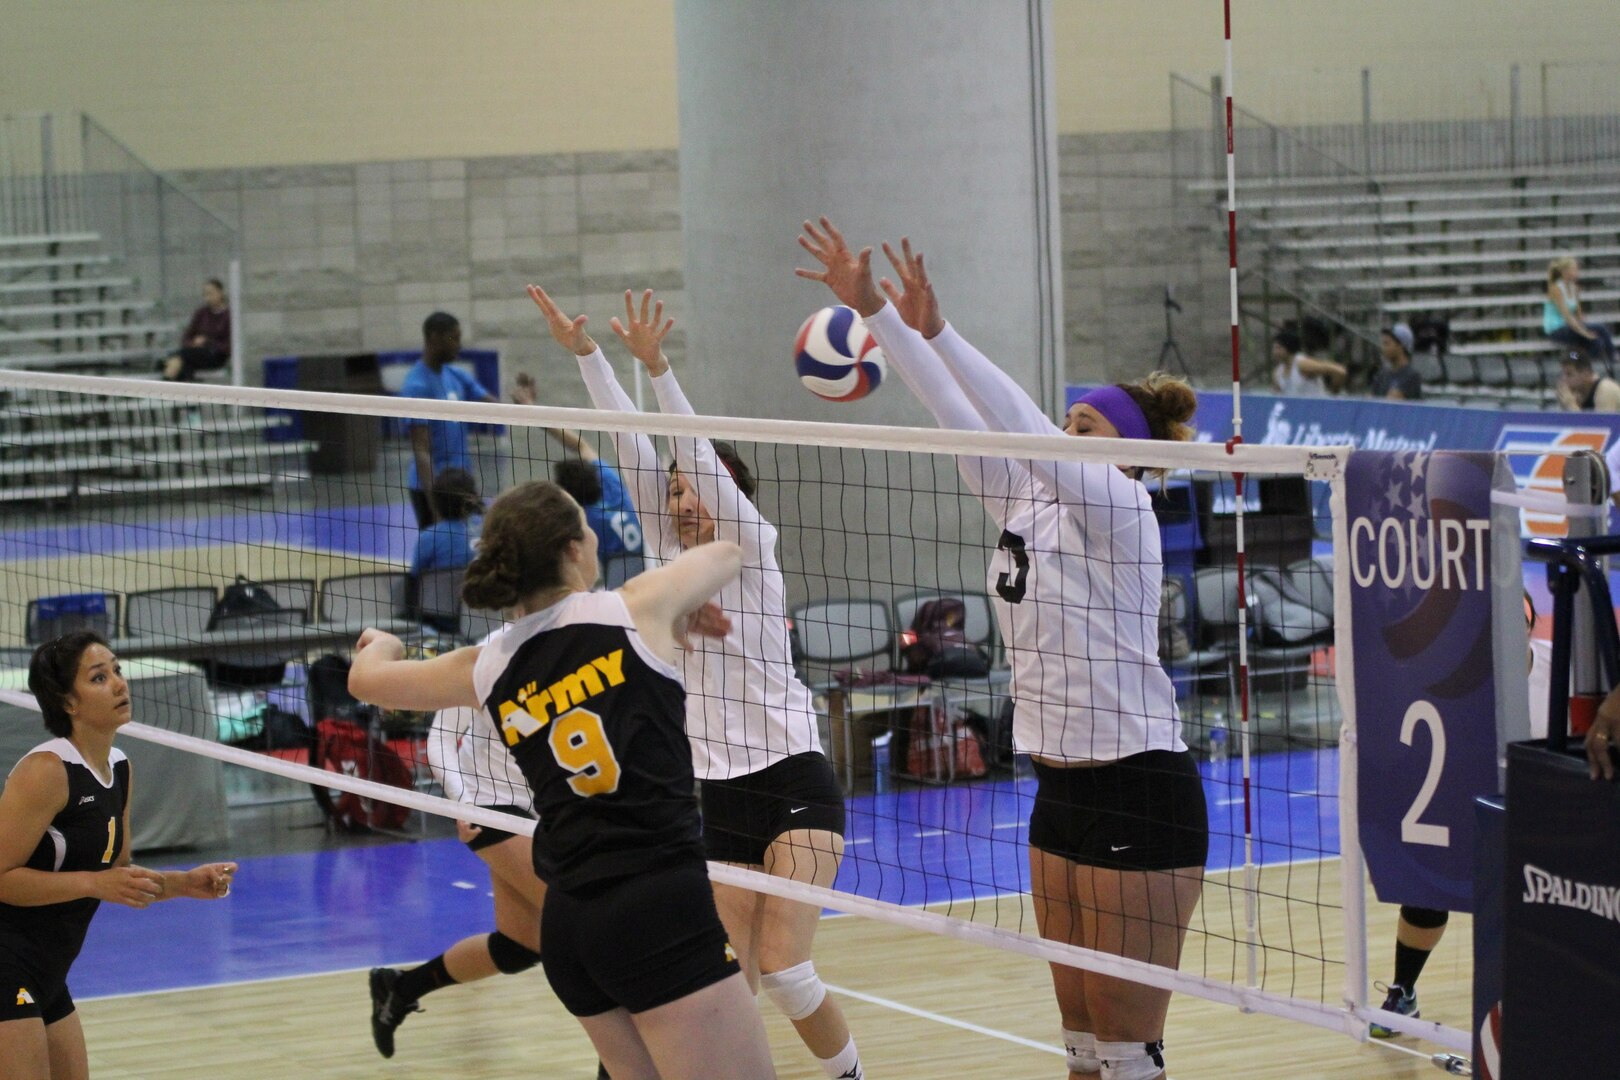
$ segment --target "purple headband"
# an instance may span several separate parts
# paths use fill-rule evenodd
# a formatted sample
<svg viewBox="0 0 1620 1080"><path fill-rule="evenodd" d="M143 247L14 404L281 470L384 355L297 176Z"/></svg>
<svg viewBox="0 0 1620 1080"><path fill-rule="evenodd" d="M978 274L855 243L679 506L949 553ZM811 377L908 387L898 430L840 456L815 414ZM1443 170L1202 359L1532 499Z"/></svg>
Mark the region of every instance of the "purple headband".
<svg viewBox="0 0 1620 1080"><path fill-rule="evenodd" d="M1110 385L1092 390L1080 398L1077 403L1087 405L1094 409L1112 424L1123 438L1136 439L1151 439L1151 431L1148 421L1140 407L1129 393L1118 386Z"/></svg>

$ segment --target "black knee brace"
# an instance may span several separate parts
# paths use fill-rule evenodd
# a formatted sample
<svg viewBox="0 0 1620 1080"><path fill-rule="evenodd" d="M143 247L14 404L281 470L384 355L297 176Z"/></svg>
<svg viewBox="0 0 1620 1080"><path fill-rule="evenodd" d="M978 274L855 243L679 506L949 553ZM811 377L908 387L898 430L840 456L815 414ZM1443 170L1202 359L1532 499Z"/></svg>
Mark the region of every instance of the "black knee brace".
<svg viewBox="0 0 1620 1080"><path fill-rule="evenodd" d="M491 958L498 971L504 974L515 974L531 969L541 962L541 954L529 949L513 939L496 930L488 936L488 947Z"/></svg>
<svg viewBox="0 0 1620 1080"><path fill-rule="evenodd" d="M1435 910L1403 905L1400 909L1400 917L1410 925L1420 929L1436 929L1446 925L1449 918L1449 912L1442 910Z"/></svg>

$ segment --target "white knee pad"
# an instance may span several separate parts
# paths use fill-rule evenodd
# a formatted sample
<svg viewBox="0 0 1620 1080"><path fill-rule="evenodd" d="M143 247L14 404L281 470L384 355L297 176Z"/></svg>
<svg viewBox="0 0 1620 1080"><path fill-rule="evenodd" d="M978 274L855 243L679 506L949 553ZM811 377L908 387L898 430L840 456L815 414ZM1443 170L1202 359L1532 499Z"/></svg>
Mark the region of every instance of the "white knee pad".
<svg viewBox="0 0 1620 1080"><path fill-rule="evenodd" d="M1163 1040L1154 1043L1132 1042L1106 1042L1099 1040L1096 1044L1097 1055L1101 1059L1103 1080L1154 1080L1164 1069Z"/></svg>
<svg viewBox="0 0 1620 1080"><path fill-rule="evenodd" d="M811 1015L819 1008L826 996L826 988L816 973L813 962L807 961L778 972L762 974L759 982L760 988L779 1010L792 1021L802 1020Z"/></svg>
<svg viewBox="0 0 1620 1080"><path fill-rule="evenodd" d="M1073 1031L1064 1028L1062 1034L1068 1069L1073 1072L1084 1073L1095 1073L1100 1071L1101 1066L1097 1051L1097 1042L1094 1033Z"/></svg>

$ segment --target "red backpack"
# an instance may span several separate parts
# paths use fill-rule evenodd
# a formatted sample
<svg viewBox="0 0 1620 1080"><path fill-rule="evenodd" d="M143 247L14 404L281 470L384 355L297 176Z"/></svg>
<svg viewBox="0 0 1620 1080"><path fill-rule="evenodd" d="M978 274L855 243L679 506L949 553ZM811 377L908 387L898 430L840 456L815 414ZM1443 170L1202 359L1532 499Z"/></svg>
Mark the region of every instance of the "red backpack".
<svg viewBox="0 0 1620 1080"><path fill-rule="evenodd" d="M410 770L394 750L355 723L336 719L322 719L316 724L317 742L316 766L342 775L370 780L407 790L413 787ZM403 826L409 814L409 808L397 804L369 799L348 791L324 790L317 787L315 796L334 824L347 832L362 832L372 829L397 829Z"/></svg>
<svg viewBox="0 0 1620 1080"><path fill-rule="evenodd" d="M959 715L953 717L950 709L930 699L919 704L913 712L908 738L905 773L919 779L935 782L982 778L989 772L979 734Z"/></svg>

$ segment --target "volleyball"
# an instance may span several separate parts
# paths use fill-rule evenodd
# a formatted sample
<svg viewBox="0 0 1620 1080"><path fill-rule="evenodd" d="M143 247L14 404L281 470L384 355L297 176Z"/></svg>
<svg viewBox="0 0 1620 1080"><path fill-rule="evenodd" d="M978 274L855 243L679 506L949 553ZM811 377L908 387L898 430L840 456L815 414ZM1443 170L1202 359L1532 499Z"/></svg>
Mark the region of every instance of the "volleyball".
<svg viewBox="0 0 1620 1080"><path fill-rule="evenodd" d="M886 363L881 350L854 310L846 306L836 305L818 310L802 324L796 336L794 349L795 367L803 385L814 394L826 400L842 402L859 400L878 388L884 377Z"/></svg>

